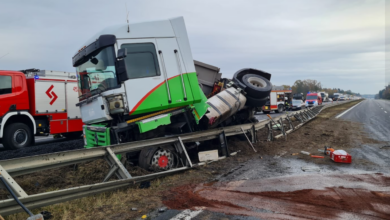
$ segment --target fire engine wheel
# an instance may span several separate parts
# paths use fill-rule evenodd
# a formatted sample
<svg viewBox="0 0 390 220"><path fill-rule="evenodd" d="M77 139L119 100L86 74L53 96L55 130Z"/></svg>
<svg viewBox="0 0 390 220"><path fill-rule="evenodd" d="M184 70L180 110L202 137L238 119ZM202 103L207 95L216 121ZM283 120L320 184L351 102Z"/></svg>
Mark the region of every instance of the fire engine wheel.
<svg viewBox="0 0 390 220"><path fill-rule="evenodd" d="M31 144L33 138L32 133L30 129L26 124L22 123L13 123L15 124L8 125L4 131L3 142L3 144L5 148L10 150L14 149L18 149L22 148L27 147Z"/></svg>
<svg viewBox="0 0 390 220"><path fill-rule="evenodd" d="M246 106L257 107L261 107L265 105L268 100L266 96L266 98L259 99L250 97L251 96L246 96L247 100L245 104Z"/></svg>
<svg viewBox="0 0 390 220"><path fill-rule="evenodd" d="M265 114L269 114L271 112L269 111L262 111L264 115Z"/></svg>
<svg viewBox="0 0 390 220"><path fill-rule="evenodd" d="M145 169L152 170L168 170L174 167L175 167L175 160L176 156L172 150L160 148L158 147L150 147L145 149L144 149L140 152L139 159L139 166Z"/></svg>
<svg viewBox="0 0 390 220"><path fill-rule="evenodd" d="M285 110L284 109L283 105L278 105L278 109L274 111L277 113L281 113Z"/></svg>
<svg viewBox="0 0 390 220"><path fill-rule="evenodd" d="M268 97L271 91L272 87L272 85L270 81L263 77L255 74L247 74L242 77L242 83L244 83L247 87L245 88L245 92L247 92L248 96L258 99L260 99Z"/></svg>

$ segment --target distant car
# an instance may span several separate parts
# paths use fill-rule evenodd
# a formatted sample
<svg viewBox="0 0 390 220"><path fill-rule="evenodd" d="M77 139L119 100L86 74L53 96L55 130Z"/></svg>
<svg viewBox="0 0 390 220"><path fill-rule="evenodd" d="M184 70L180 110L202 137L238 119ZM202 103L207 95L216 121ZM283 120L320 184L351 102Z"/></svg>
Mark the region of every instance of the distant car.
<svg viewBox="0 0 390 220"><path fill-rule="evenodd" d="M301 100L292 100L292 102L291 109L294 110L305 108L305 102L304 102Z"/></svg>
<svg viewBox="0 0 390 220"><path fill-rule="evenodd" d="M346 100L344 96L340 96L338 100L341 101L345 101Z"/></svg>

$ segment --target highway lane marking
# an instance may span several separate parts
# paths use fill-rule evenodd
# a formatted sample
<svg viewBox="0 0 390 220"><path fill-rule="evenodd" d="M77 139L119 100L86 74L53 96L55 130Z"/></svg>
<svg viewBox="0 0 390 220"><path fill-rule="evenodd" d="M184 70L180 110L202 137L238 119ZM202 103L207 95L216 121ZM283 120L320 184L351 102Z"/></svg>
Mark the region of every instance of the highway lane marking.
<svg viewBox="0 0 390 220"><path fill-rule="evenodd" d="M335 117L338 118L342 116L357 106L363 102L359 102L359 103L353 106L342 113Z"/></svg>
<svg viewBox="0 0 390 220"><path fill-rule="evenodd" d="M170 220L189 220L195 217L200 214L203 210L200 210L192 211L188 209L187 209L182 212L171 218Z"/></svg>

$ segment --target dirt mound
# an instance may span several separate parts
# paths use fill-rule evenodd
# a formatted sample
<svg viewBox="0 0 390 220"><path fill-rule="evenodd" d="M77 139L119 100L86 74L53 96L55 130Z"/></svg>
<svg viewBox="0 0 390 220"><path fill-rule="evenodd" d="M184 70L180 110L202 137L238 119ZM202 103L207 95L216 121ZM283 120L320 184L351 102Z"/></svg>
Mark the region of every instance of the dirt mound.
<svg viewBox="0 0 390 220"><path fill-rule="evenodd" d="M390 177L379 174L371 175L336 175L321 177L323 182L329 181L324 185L332 185L333 180L337 180L349 182L348 186L355 186L358 188L352 188L334 185L331 187L319 187L312 189L302 189L290 191L253 191L248 189L259 189L259 185L265 184L267 182L251 181L230 183L231 187L223 187L219 184L205 184L196 186L192 185L180 186L169 191L169 193L164 199L163 203L170 208L177 209L193 209L201 207L211 211L237 215L246 215L269 219L292 219L296 218L315 219L390 219L390 193L384 189L389 188L389 181ZM290 181L291 177L285 177L276 179L273 187L284 189L292 184L294 185L294 181Z"/></svg>
<svg viewBox="0 0 390 220"><path fill-rule="evenodd" d="M189 185L184 185L170 190L164 193L164 197L163 204L167 206L168 208L173 209L193 209L197 207L211 207L215 208L222 207L229 207L233 208L244 209L243 207L238 206L226 201L210 200L203 197L199 195L199 191L196 191L196 184L191 184Z"/></svg>

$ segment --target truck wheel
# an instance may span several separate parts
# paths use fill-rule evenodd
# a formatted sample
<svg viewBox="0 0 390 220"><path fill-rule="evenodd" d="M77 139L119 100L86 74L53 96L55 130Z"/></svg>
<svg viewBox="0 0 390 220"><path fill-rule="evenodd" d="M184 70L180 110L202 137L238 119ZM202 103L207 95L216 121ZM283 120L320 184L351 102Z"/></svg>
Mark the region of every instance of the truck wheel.
<svg viewBox="0 0 390 220"><path fill-rule="evenodd" d="M261 107L265 105L268 99L266 98L268 97L260 99L254 98L253 98L250 96L245 97L247 98L245 105L247 106L256 107Z"/></svg>
<svg viewBox="0 0 390 220"><path fill-rule="evenodd" d="M282 113L284 110L284 106L282 105L278 105L278 109L274 111L277 113Z"/></svg>
<svg viewBox="0 0 390 220"><path fill-rule="evenodd" d="M269 111L264 111L263 109L263 112L262 110L263 114L269 114L271 112Z"/></svg>
<svg viewBox="0 0 390 220"><path fill-rule="evenodd" d="M247 95L254 98L259 99L268 97L272 89L272 85L270 81L265 78L255 74L247 74L243 76L242 81L247 87L246 86L245 92L247 92Z"/></svg>
<svg viewBox="0 0 390 220"><path fill-rule="evenodd" d="M7 149L11 150L18 149L30 146L33 137L32 133L30 129L26 124L22 123L16 123L8 125L4 131L3 142L4 147Z"/></svg>
<svg viewBox="0 0 390 220"><path fill-rule="evenodd" d="M174 167L175 157L174 153L170 150L157 147L147 147L149 148L145 148L140 152L139 157L139 166L142 168L149 170L168 170Z"/></svg>
<svg viewBox="0 0 390 220"><path fill-rule="evenodd" d="M81 138L82 132L71 132L67 133L64 133L61 135L68 139L74 139Z"/></svg>

